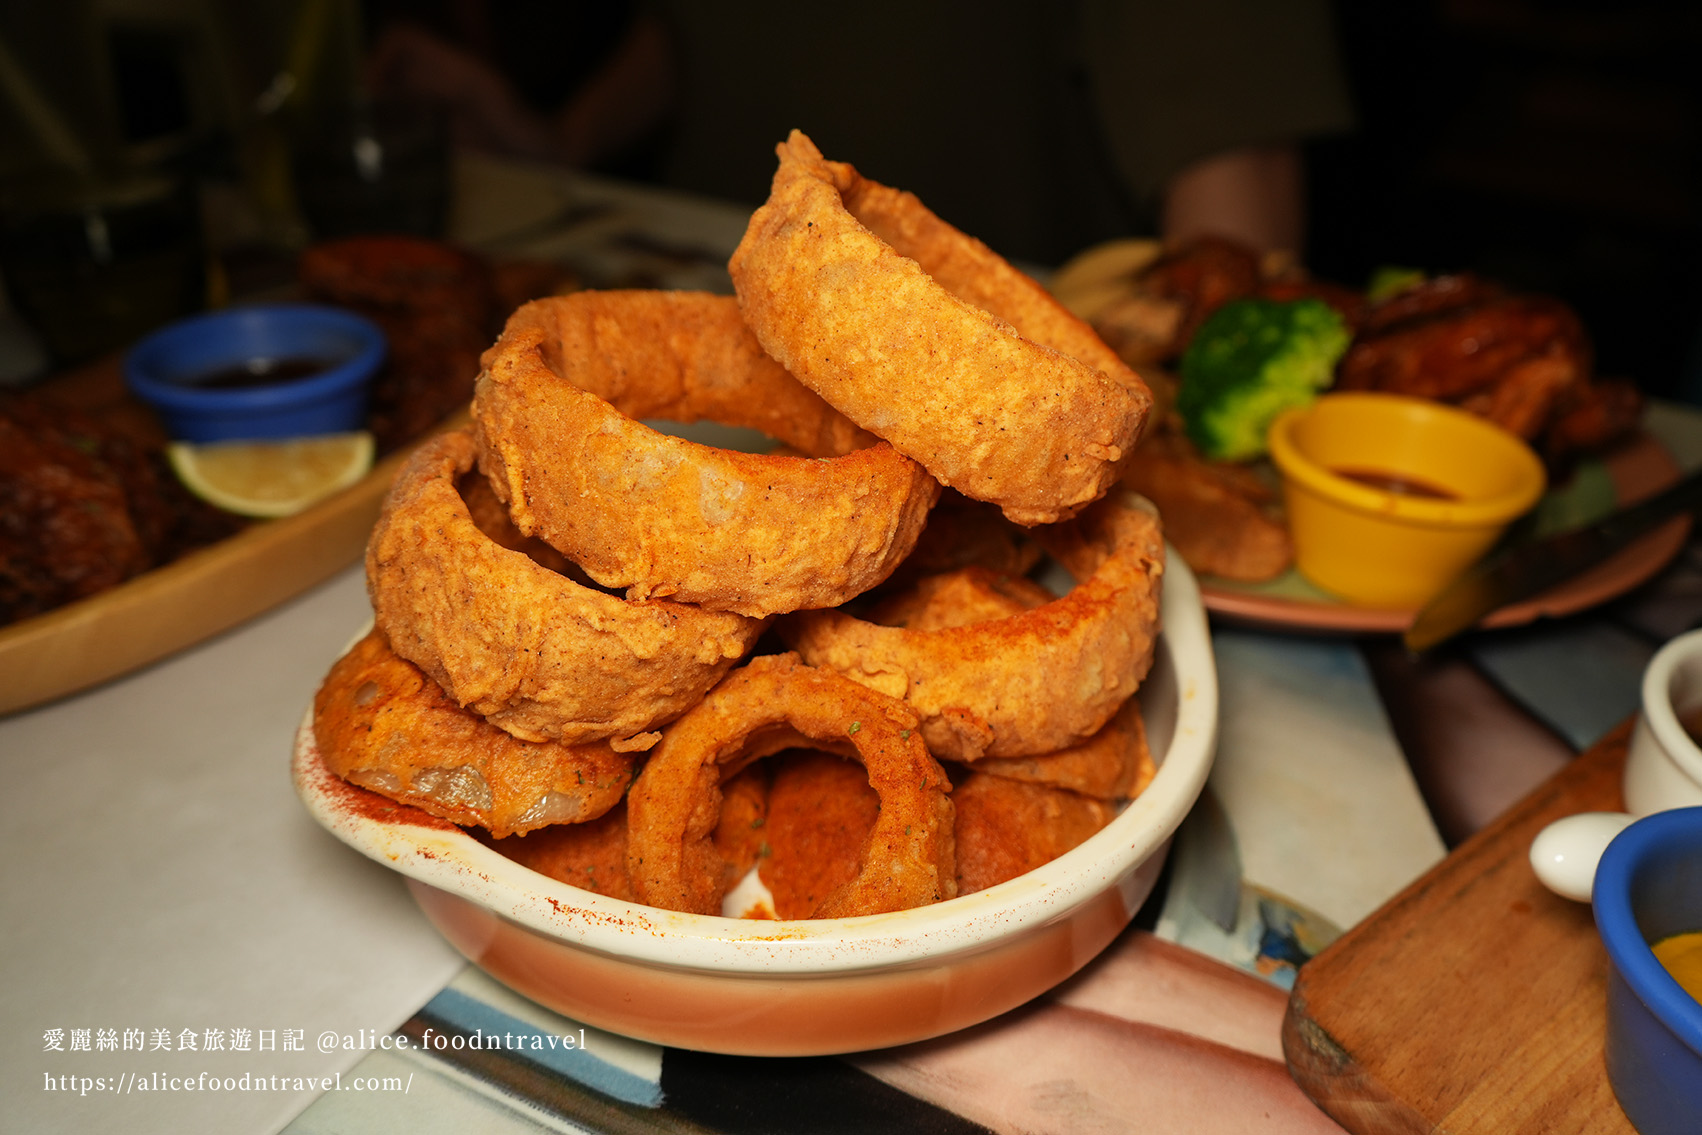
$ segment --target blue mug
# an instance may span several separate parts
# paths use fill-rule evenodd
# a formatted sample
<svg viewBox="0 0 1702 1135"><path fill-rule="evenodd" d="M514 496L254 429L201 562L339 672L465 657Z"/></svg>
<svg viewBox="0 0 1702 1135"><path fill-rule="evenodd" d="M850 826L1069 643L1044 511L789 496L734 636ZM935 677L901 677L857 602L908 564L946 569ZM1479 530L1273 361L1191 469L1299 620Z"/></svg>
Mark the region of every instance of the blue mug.
<svg viewBox="0 0 1702 1135"><path fill-rule="evenodd" d="M1621 1107L1641 1135L1695 1135L1702 1130L1702 1004L1683 989L1652 952L1651 945L1673 935L1702 930L1702 807L1686 807L1649 815L1630 825L1609 844L1596 871L1592 901L1596 923L1610 960L1605 1051L1608 1077Z"/></svg>

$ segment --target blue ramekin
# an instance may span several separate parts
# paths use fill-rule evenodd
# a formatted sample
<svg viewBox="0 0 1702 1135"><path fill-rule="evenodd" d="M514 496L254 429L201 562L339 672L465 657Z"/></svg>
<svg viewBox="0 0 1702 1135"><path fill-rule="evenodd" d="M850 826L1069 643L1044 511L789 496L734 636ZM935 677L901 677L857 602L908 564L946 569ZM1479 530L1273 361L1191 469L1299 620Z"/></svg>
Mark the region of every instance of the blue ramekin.
<svg viewBox="0 0 1702 1135"><path fill-rule="evenodd" d="M1702 930L1702 806L1660 812L1633 823L1609 844L1596 871L1592 901L1596 923L1609 957L1605 1052L1608 1077L1621 1107L1641 1135L1693 1135L1702 1130L1702 1005L1686 993L1655 957L1650 944L1675 934Z"/></svg>
<svg viewBox="0 0 1702 1135"><path fill-rule="evenodd" d="M384 334L369 320L343 309L309 304L262 304L224 309L175 322L144 338L127 354L123 367L126 386L159 413L172 438L193 442L283 438L348 431L362 427L371 378L386 355ZM195 378L254 360L298 357L326 360L332 365L317 374L267 385L234 389L203 389L194 384Z"/></svg>

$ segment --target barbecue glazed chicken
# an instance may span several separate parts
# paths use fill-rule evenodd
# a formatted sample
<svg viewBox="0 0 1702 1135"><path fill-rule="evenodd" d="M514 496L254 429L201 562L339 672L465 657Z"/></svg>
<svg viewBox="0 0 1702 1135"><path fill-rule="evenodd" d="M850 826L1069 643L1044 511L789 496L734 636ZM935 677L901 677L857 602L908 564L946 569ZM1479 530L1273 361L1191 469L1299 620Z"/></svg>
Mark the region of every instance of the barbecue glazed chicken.
<svg viewBox="0 0 1702 1135"><path fill-rule="evenodd" d="M1537 445L1551 462L1610 443L1635 425L1641 410L1641 396L1627 381L1594 379L1592 349L1582 324L1572 309L1552 297L1509 294L1492 284L1464 274L1438 277L1405 290L1369 310L1359 335L1340 364L1337 389L1396 392L1451 403L1496 423Z"/></svg>

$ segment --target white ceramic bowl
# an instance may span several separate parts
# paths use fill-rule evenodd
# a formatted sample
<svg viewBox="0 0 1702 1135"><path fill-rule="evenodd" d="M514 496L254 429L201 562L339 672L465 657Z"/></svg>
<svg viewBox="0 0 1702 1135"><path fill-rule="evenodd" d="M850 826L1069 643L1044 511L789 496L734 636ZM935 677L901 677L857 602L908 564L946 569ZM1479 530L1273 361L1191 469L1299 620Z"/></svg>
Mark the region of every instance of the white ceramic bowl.
<svg viewBox="0 0 1702 1135"><path fill-rule="evenodd" d="M1216 677L1205 615L1194 578L1171 552L1162 604L1163 634L1141 699L1158 772L1148 789L1096 835L1051 863L996 887L938 904L890 914L832 920L754 921L678 913L611 899L551 880L507 859L447 823L349 785L322 767L308 716L298 732L294 760L296 789L314 817L342 841L405 875L422 910L455 947L487 972L529 998L589 1025L659 1043L704 1051L756 1055L806 1055L859 1051L921 1040L977 1024L1027 1001L1075 973L1127 926L1155 881L1171 836L1202 789L1214 754L1217 713Z"/></svg>
<svg viewBox="0 0 1702 1135"><path fill-rule="evenodd" d="M1702 630L1693 630L1670 640L1654 655L1644 673L1641 685L1641 709L1630 740L1622 781L1625 812L1588 812L1565 817L1548 825L1533 841L1528 857L1539 880L1558 895L1582 902L1590 902L1596 868L1608 844L1637 818L1670 809L1702 805L1702 749L1680 721L1702 711Z"/></svg>
<svg viewBox="0 0 1702 1135"><path fill-rule="evenodd" d="M1673 808L1702 805L1702 749L1680 721L1702 710L1702 629L1678 636L1663 646L1647 666L1642 683L1642 711L1629 746L1623 785L1626 809L1637 816Z"/></svg>

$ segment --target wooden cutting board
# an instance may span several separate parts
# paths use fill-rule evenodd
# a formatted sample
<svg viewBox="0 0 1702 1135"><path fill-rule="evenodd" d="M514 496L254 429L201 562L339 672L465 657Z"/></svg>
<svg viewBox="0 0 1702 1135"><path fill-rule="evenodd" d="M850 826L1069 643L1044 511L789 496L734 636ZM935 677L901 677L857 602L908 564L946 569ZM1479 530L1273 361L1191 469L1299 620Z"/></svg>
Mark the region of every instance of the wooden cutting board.
<svg viewBox="0 0 1702 1135"><path fill-rule="evenodd" d="M1300 969L1285 1017L1282 1042L1291 1073L1304 1092L1345 1128L1360 1135L1430 1132L1495 1135L1513 1132L1634 1134L1607 1083L1602 1052L1608 963L1588 906L1562 900L1541 887L1527 861L1531 839L1550 821L1580 811L1621 809L1620 781L1630 729L1627 722Z"/></svg>

